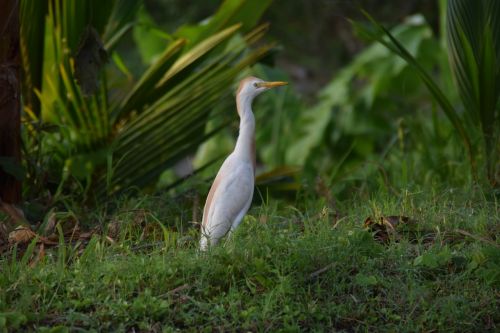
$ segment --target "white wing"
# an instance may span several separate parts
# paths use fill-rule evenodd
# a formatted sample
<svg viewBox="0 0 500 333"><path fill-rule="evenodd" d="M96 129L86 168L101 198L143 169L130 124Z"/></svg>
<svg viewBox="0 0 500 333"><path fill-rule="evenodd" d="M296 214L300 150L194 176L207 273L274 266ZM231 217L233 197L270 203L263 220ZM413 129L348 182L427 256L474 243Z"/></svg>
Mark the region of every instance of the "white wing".
<svg viewBox="0 0 500 333"><path fill-rule="evenodd" d="M206 238L210 239L212 245L227 233L233 224L237 226L249 208L252 199L254 187L254 173L252 164L238 159L233 156L229 156L223 164L216 177L208 196L204 211L202 226L202 247L206 247Z"/></svg>

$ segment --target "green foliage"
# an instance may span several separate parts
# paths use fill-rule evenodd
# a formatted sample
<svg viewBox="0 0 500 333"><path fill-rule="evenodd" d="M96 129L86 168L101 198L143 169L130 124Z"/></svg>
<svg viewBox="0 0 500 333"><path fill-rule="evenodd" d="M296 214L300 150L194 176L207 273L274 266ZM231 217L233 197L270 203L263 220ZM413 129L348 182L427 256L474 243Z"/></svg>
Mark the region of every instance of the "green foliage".
<svg viewBox="0 0 500 333"><path fill-rule="evenodd" d="M487 246L476 250L472 255L472 259L468 265L468 269L476 274L480 278L488 284L493 286L500 287L500 251L498 247L492 246Z"/></svg>
<svg viewBox="0 0 500 333"><path fill-rule="evenodd" d="M22 165L21 166L19 162L17 162L15 158L9 157L2 157L4 156L0 157L0 169L3 169L4 172L13 176L18 180L21 181L24 179L25 175L25 171Z"/></svg>
<svg viewBox="0 0 500 333"><path fill-rule="evenodd" d="M389 169L391 178L395 179L397 184L407 184L409 178L402 177L404 163L415 164L414 168L423 172L438 172L446 177L453 171L444 162L452 151L444 144L429 155L427 150L432 150L437 140L449 143L448 129L435 119L427 91L420 86L418 76L407 63L381 45L373 44L367 47L354 58L351 63L340 70L329 84L318 93L318 102L311 107L301 107L301 111L293 114L290 121L292 129L287 137L288 148L285 154L286 164L304 165L306 175L324 175L328 185L334 187L337 193L343 191L343 180L353 180L365 184L368 179L377 179L381 169ZM425 68L438 68L440 72L447 72L440 67L445 55L427 23L421 15L416 15L390 30ZM419 160L436 158L433 162L420 164ZM417 135L424 130L433 137ZM435 120L438 127L434 128L431 120ZM432 144L424 142L428 137Z"/></svg>
<svg viewBox="0 0 500 333"><path fill-rule="evenodd" d="M142 61L146 64L150 64L164 51L165 47L169 42L174 41L174 38L157 27L155 23L145 8L146 7L142 7L137 15L138 24L134 26L133 33L135 43L141 56Z"/></svg>
<svg viewBox="0 0 500 333"><path fill-rule="evenodd" d="M23 314L19 312L4 312L0 313L0 329L4 332L8 331L8 329L20 329L20 327L28 321L27 317Z"/></svg>
<svg viewBox="0 0 500 333"><path fill-rule="evenodd" d="M498 186L498 167L500 163L500 155L499 151L500 143L499 103L500 97L500 67L498 61L500 51L500 32L499 27L500 7L497 1L486 1L475 3L459 0L449 0L447 7L447 23L446 27L449 57L458 92L462 100L462 108L467 112L461 112L460 107L454 106L422 64L399 42L398 38L373 19L366 13L372 24L371 29L367 29L358 24L354 24L362 33L371 39L379 42L406 61L416 72L452 124L461 139L469 157L473 176L487 179L493 187ZM478 162L480 170L476 170Z"/></svg>
<svg viewBox="0 0 500 333"><path fill-rule="evenodd" d="M120 0L106 2L104 9L96 1L49 2L44 26L44 47L37 50L37 57L44 57L43 65L30 61L32 41L37 36L27 27L23 36L27 48L23 53L25 71L42 72L43 79L39 87L27 82L28 93L33 89L42 105L41 114L27 105L25 109L29 119L26 154L38 156L39 160L30 162L30 179L47 179L57 187L56 196L66 193L68 189L80 191L83 195L98 198L133 187L143 188L154 184L162 172L193 151L219 128L205 134L205 125L210 118L218 115L209 112L216 104L221 108L228 104L225 97L241 71L254 63L271 49L269 44L262 44L250 51L248 47L259 41L265 32L265 25L250 31L270 1L251 4L246 0L225 1L208 23L189 26L189 34L182 34L183 27L171 37L164 32L163 38L150 41L140 38L139 49L149 66L139 79L120 86L109 72L118 69L131 78L130 72L114 49L119 40L133 25L132 21L138 12L140 24L134 29L136 36L144 36L145 14L140 8L140 1L128 7ZM32 11L29 5L23 3L21 20L25 26L46 16L44 11ZM111 54L116 66L105 64L107 57L105 53ZM56 125L48 132L42 129L49 124ZM254 7L255 11L246 11L248 6ZM42 171L36 166L47 166Z"/></svg>
<svg viewBox="0 0 500 333"><path fill-rule="evenodd" d="M464 108L468 113L467 121L471 123L470 128L481 133L481 141L478 149L486 160L485 166L487 179L494 185L500 184L500 176L497 169L500 165L500 11L500 4L496 1L485 1L475 4L461 0L450 0L447 9L447 38L449 49L450 60L459 93L463 102Z"/></svg>
<svg viewBox="0 0 500 333"><path fill-rule="evenodd" d="M279 167L286 165L295 166L302 164L297 161L287 160L286 156L295 137L300 123L300 115L305 109L304 103L297 94L293 93L293 87L283 89L275 89L268 91L260 96L255 102L254 112L258 126L258 130L256 133L256 139L259 157L268 168ZM266 78L271 81L291 81L284 72L277 68L259 64L253 70L256 76Z"/></svg>
<svg viewBox="0 0 500 333"><path fill-rule="evenodd" d="M382 184L390 191L410 183L430 184L444 180L457 184L463 184L473 180L488 178L495 187L495 173L499 164L497 151L500 146L498 131L498 98L496 78L499 66L494 65L493 36L490 44L487 37L477 39L484 56L477 52L468 60L489 61L488 67L491 71L476 72L481 76L471 81L462 73L457 75L457 68L466 68L464 64L450 67L444 33L441 41L433 35L432 30L421 15L413 15L389 31L372 19L371 24L352 23L358 35L366 39L381 43L370 45L357 55L352 62L340 70L332 81L318 93L318 102L312 106L303 106L297 103L286 108L292 112L279 122L287 130L282 130L279 142L286 142L285 151L272 156L284 156L285 164L304 166L305 175L309 180L320 175L335 194L342 194L354 186L374 189ZM453 78L458 75L474 83L491 84L488 88L473 89L489 101L486 108L476 105L475 111L463 111L466 104L460 101L468 95L455 88ZM478 24L467 23L474 31L490 24L497 25L485 13ZM469 166L463 163L463 148L468 155ZM445 111L442 116L436 112L438 107ZM442 9L443 20L446 15L446 4ZM454 51L461 57L465 52ZM442 122L445 116L451 122ZM480 112L485 112L489 115L480 116ZM448 25L458 25L448 20ZM269 150L278 151L272 145ZM476 101L484 98L477 95ZM469 116L475 112L477 117Z"/></svg>
<svg viewBox="0 0 500 333"><path fill-rule="evenodd" d="M451 253L448 247L443 248L445 249L437 249L434 251L428 251L421 255L415 258L413 264L416 266L420 266L428 268L435 269L446 265L450 262L452 258Z"/></svg>

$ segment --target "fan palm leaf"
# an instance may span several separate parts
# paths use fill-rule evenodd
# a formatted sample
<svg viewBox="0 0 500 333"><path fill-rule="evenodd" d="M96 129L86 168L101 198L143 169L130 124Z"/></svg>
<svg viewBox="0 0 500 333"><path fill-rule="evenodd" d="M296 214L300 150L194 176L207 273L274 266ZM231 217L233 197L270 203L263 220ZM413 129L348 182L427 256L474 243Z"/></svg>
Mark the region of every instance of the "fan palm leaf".
<svg viewBox="0 0 500 333"><path fill-rule="evenodd" d="M220 128L205 134L205 126L210 117L218 116L211 111L216 105L222 110L228 105L230 89L241 71L252 65L268 52L272 45L264 44L250 51L249 47L259 41L266 32L266 24L251 30L271 1L226 0L208 24L190 28L190 35L183 36L183 28L176 32L174 40L166 42L165 49L123 96L122 100L109 100L111 88L102 69L107 58L103 51L111 52L118 41L131 27L140 2L120 0L108 1L101 9L96 1L50 1L45 12L37 12L30 9L28 1L23 0L22 22L25 27L38 15L42 16L44 44L38 54L44 58L44 64L32 63L30 54L35 32L26 28L24 57L27 63L26 70L35 75L39 70L43 77L40 84L27 83L41 103L41 122L56 124L57 130L53 133L44 133L44 152L51 155L51 174L62 184L73 176L84 182L86 189L98 198L121 191L132 186L143 188L155 183L162 172L193 151ZM250 5L254 10L246 11ZM91 90L86 88L90 81Z"/></svg>

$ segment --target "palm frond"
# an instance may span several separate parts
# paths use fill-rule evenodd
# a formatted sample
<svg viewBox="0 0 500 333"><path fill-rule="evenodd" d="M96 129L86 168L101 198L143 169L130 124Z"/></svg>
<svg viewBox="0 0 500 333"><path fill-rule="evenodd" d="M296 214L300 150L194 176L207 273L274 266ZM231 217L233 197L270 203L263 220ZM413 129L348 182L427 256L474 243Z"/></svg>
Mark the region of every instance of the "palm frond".
<svg viewBox="0 0 500 333"><path fill-rule="evenodd" d="M481 137L484 145L483 149L486 160L488 178L492 179L495 166L498 162L497 145L500 145L498 133L498 116L500 112L498 105L500 94L500 6L498 1L490 0L475 2L460 0L449 0L447 10L447 37L450 62L457 86L464 105L470 117L476 125L470 127L470 131L476 131L481 132Z"/></svg>
<svg viewBox="0 0 500 333"><path fill-rule="evenodd" d="M34 2L28 1L20 1L20 41L23 77L22 84L24 102L26 106L30 108L33 113L38 116L40 112L40 103L35 93L35 89L41 90L42 72L42 66L44 59L45 15L47 11L47 1L38 1Z"/></svg>
<svg viewBox="0 0 500 333"><path fill-rule="evenodd" d="M125 97L120 101L108 102L111 89L107 82L99 52L105 47L108 52L130 28L141 2L124 0L109 1L96 13L99 3L95 0L48 1L47 16L43 15L45 41L41 53L45 59L41 70L44 80L33 89L42 106L42 122L57 124L55 133L44 134L44 153L52 154L51 175L60 180L57 193L61 193L65 182L75 177L81 180L86 191L93 188L92 193L98 198L121 191L131 186L145 187L155 182L163 171L196 149L204 141L223 127L205 133L205 124L213 116L211 109L215 106L225 109L233 99L227 99L232 85L240 72L260 59L273 45L263 45L249 51L249 46L259 42L268 27L263 25L243 36L258 19L271 0L256 4L248 0L226 0L207 26L201 24L193 38L175 38L165 43L165 49L140 77L130 90L120 92ZM86 89L83 82L89 71L100 84L91 90ZM29 11L28 0L23 0L27 22L38 13ZM241 10L252 7L256 10L244 14ZM26 30L27 35L34 32ZM31 65L28 70L35 71Z"/></svg>

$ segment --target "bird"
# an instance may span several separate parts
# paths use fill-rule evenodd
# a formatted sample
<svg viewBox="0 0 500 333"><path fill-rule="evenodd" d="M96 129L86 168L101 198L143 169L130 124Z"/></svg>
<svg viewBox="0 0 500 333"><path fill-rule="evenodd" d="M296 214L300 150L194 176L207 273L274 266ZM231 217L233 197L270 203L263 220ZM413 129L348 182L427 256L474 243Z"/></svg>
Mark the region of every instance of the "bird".
<svg viewBox="0 0 500 333"><path fill-rule="evenodd" d="M236 93L236 106L240 120L239 133L234 150L224 161L215 178L208 194L204 208L201 227L200 250L205 251L219 242L221 238L235 230L241 222L250 207L254 190L256 162L255 153L255 119L252 109L252 101L263 92L275 87L287 85L289 83L281 81L268 82L252 76L241 80Z"/></svg>

